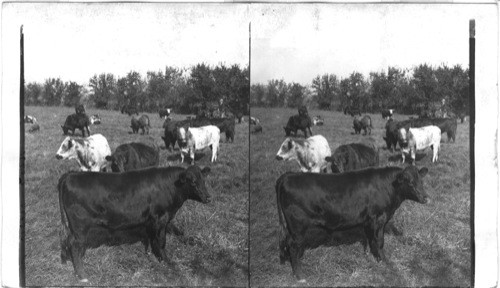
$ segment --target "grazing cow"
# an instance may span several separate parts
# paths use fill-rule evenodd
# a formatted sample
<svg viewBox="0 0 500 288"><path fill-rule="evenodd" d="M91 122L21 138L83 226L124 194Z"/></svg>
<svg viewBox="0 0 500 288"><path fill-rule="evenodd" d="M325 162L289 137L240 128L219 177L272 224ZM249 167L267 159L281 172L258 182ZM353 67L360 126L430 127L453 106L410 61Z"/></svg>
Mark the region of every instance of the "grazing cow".
<svg viewBox="0 0 500 288"><path fill-rule="evenodd" d="M313 125L316 126L322 126L324 125L324 121L322 117L318 115L318 116L313 117Z"/></svg>
<svg viewBox="0 0 500 288"><path fill-rule="evenodd" d="M102 245L112 246L142 242L146 248L150 245L155 256L160 262L168 259L165 249L166 243L166 233L170 222L186 200L194 200L205 204L210 202L210 197L205 184L204 176L211 170L207 167L203 170L196 166L191 166L186 169L179 167L150 168L120 173L93 173L71 172L63 174L59 180L58 185L61 220L60 242L61 248L61 261L64 265L68 259L72 262L76 276L82 282L89 282L84 270L82 258L87 248L96 248Z"/></svg>
<svg viewBox="0 0 500 288"><path fill-rule="evenodd" d="M160 118L168 117L171 113L171 109L169 108L164 108L166 109L161 109L159 110L159 114Z"/></svg>
<svg viewBox="0 0 500 288"><path fill-rule="evenodd" d="M348 106L346 107L345 107L343 111L344 111L344 115L350 114L353 118L356 115L362 116L361 115L360 109L354 108Z"/></svg>
<svg viewBox="0 0 500 288"><path fill-rule="evenodd" d="M85 133L84 129L86 129L88 136L90 136L90 131L89 129L90 121L89 117L85 114L72 114L68 116L67 117L65 123L61 127L63 131L64 135L68 135L68 133L71 129L73 136L75 133L75 129L80 129L82 133L82 137L85 137Z"/></svg>
<svg viewBox="0 0 500 288"><path fill-rule="evenodd" d="M186 130L183 126L178 129L178 142L181 149L181 163L184 162L184 154L190 153L191 164L194 164L195 158L195 151L203 149L207 147L211 147L212 153L211 162L216 161L220 138L220 130L217 126L209 125L210 126L196 127L190 127Z"/></svg>
<svg viewBox="0 0 500 288"><path fill-rule="evenodd" d="M350 144L342 145L337 148L331 157L326 157L325 160L332 163L331 165L332 173L344 173L344 172L357 170L369 167L377 167L379 164L379 151L365 144L359 143L352 143Z"/></svg>
<svg viewBox="0 0 500 288"><path fill-rule="evenodd" d="M298 110L298 114L301 116L308 116L308 111L306 106L304 105L300 105L302 106L299 106Z"/></svg>
<svg viewBox="0 0 500 288"><path fill-rule="evenodd" d="M353 122L353 127L355 131L355 134L360 134L362 129L363 131L364 129L364 133L363 135L371 134L372 124L371 117L367 115L360 119L358 117L354 117Z"/></svg>
<svg viewBox="0 0 500 288"><path fill-rule="evenodd" d="M62 143L56 154L56 158L60 160L63 159L76 159L79 165L81 171L100 171L107 166L106 156L111 155L111 151L106 138L100 134L95 134L86 138L78 138L66 137Z"/></svg>
<svg viewBox="0 0 500 288"><path fill-rule="evenodd" d="M258 118L254 117L250 117L250 124L252 125L256 125L260 124L260 120Z"/></svg>
<svg viewBox="0 0 500 288"><path fill-rule="evenodd" d="M28 123L32 124L38 121L37 120L34 116L29 115L25 115L24 119L24 123Z"/></svg>
<svg viewBox="0 0 500 288"><path fill-rule="evenodd" d="M309 116L305 116L295 115L290 117L288 121L286 126L283 127L285 131L286 137L291 136L291 132L293 132L294 136L297 136L297 130L302 130L304 134L304 137L307 137L307 133L306 129L308 129L310 134L310 136L312 136L311 125L312 127L312 122Z"/></svg>
<svg viewBox="0 0 500 288"><path fill-rule="evenodd" d="M35 123L31 125L28 131L28 132L32 133L33 132L39 131L40 129L40 125L37 123Z"/></svg>
<svg viewBox="0 0 500 288"><path fill-rule="evenodd" d="M241 112L237 112L236 115L237 121L238 119L238 124L242 124L240 123L244 122L244 117L243 119L244 114Z"/></svg>
<svg viewBox="0 0 500 288"><path fill-rule="evenodd" d="M97 125L101 124L101 119L99 115L97 114L90 116L90 124Z"/></svg>
<svg viewBox="0 0 500 288"><path fill-rule="evenodd" d="M130 126L132 129L134 134L139 132L139 129L142 129L142 133L140 134L144 135L145 133L149 134L149 128L151 128L150 123L149 117L146 115L144 114L139 117L133 116L132 115L131 122L131 126Z"/></svg>
<svg viewBox="0 0 500 288"><path fill-rule="evenodd" d="M366 242L368 242L372 253L377 261L386 260L384 250L384 227L404 200L411 200L424 204L429 202L428 196L424 189L422 179L429 171L425 167L419 170L414 166L410 165L404 169L397 167L371 168L337 174L293 173L287 172L279 177L275 185L280 226L279 246L280 250L280 264L290 261L294 275L301 283L305 280L300 261L306 249L312 249L328 242L334 232L360 227L364 228L366 239L364 245L366 252Z"/></svg>
<svg viewBox="0 0 500 288"><path fill-rule="evenodd" d="M151 167L157 167L159 164L159 153L158 149L150 146L146 144L138 142L132 142L134 143L123 144L117 147L114 153L105 157L106 160L110 162L109 164L111 169L108 169L114 172L122 172L139 169Z"/></svg>
<svg viewBox="0 0 500 288"><path fill-rule="evenodd" d="M86 112L83 104L79 104L75 106L75 113L78 114L84 115Z"/></svg>
<svg viewBox="0 0 500 288"><path fill-rule="evenodd" d="M386 120L392 119L394 109L393 111L393 109L389 109L387 110L383 110L381 114L382 114L382 118Z"/></svg>
<svg viewBox="0 0 500 288"><path fill-rule="evenodd" d="M259 125L251 125L250 128L251 126L250 130L252 130L249 132L254 133L259 133L257 132L263 133L263 131L262 126L258 124Z"/></svg>
<svg viewBox="0 0 500 288"><path fill-rule="evenodd" d="M438 151L440 146L441 136L441 130L436 126L424 126L426 127L414 128L409 128L408 133L405 128L399 128L399 142L402 148L401 150L402 154L402 163L406 162L405 161L405 153L410 153L413 166L415 163L415 158L416 150L422 150L428 147L431 147L433 151L433 155L432 162L438 161Z"/></svg>
<svg viewBox="0 0 500 288"><path fill-rule="evenodd" d="M298 139L294 140L288 138L283 142L276 156L276 160L296 160L299 164L302 172L309 172L318 173L322 172L326 173L328 163L325 159L331 155L331 151L327 141L322 135L316 135L303 140Z"/></svg>
<svg viewBox="0 0 500 288"><path fill-rule="evenodd" d="M162 136L163 141L164 139L166 149L170 149L171 152L174 148L176 142L177 144L177 139L178 135L177 130L178 128L183 127L186 129L190 126L191 120L192 119L185 119L187 120L177 121L165 121L163 125L164 131L164 136Z"/></svg>
<svg viewBox="0 0 500 288"><path fill-rule="evenodd" d="M450 142L452 139L454 143L455 142L457 126L457 119L453 118L432 118L434 119L429 119L432 125L439 127L441 131L441 133L445 133L446 131L447 137L447 142Z"/></svg>
<svg viewBox="0 0 500 288"><path fill-rule="evenodd" d="M139 115L138 110L135 106L129 105L123 105L121 109L121 114L127 113L130 117L133 114Z"/></svg>

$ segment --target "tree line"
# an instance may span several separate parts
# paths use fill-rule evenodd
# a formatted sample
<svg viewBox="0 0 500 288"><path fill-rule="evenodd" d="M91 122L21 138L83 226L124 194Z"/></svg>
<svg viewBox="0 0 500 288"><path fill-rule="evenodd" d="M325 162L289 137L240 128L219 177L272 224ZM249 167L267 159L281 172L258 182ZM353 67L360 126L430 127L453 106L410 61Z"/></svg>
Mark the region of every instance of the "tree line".
<svg viewBox="0 0 500 288"><path fill-rule="evenodd" d="M135 106L140 111L155 112L162 108L173 108L176 113L189 114L210 114L210 110L217 109L234 113L248 114L250 92L249 71L248 67L241 68L237 65L227 66L220 64L214 67L203 63L186 69L166 66L165 71L149 72L144 76L135 71L131 71L123 77L118 77L110 73L96 74L89 79L88 85L81 85L72 81L64 82L59 78L47 78L44 83L31 82L25 85L24 105L47 106L62 106L73 107L79 104L100 109L119 110L125 105Z"/></svg>
<svg viewBox="0 0 500 288"><path fill-rule="evenodd" d="M298 83L287 83L283 80L271 80L266 84L252 84L251 89L251 107L287 107L294 108L303 105L322 110L333 110L340 111L347 107L354 107L368 113L377 113L384 109L396 109L398 113L422 115L428 113L435 114L438 110L459 115L468 115L469 107L469 70L457 65L450 67L443 64L438 67L433 67L427 64L422 64L411 69L402 69L389 66L387 72L371 72L367 78L358 72L352 72L348 78L341 79L333 74L318 75L312 81L310 85L304 86Z"/></svg>

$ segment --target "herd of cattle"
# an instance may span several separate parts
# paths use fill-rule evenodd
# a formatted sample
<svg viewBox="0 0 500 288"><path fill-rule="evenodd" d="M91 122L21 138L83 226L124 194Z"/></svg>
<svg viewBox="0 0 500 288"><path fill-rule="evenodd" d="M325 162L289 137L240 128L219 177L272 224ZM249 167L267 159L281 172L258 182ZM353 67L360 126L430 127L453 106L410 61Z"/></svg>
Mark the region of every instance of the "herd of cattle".
<svg viewBox="0 0 500 288"><path fill-rule="evenodd" d="M424 189L422 179L428 172L427 168L418 169L414 166L416 150L432 147L433 153L432 162L437 162L442 133L446 132L449 140L455 141L457 120L449 118L421 119L412 119L404 121L393 121L393 109L382 112L382 117L387 120L384 140L393 153L397 143L401 147L402 159L405 163L405 153L410 153L412 164L404 168L396 167L379 167L379 150L373 138L364 138L361 142L341 145L332 154L327 140L321 135L312 136L311 127L312 122L305 107L300 107L298 115L291 116L284 128L286 136L297 136L297 130L303 130L305 139L287 137L281 145L276 155L277 160L294 160L299 164L301 172L287 172L278 178L275 186L280 227L280 235L279 244L281 265L290 260L293 273L300 282L306 282L300 261L306 249L315 248L329 241L332 232L363 226L365 233L365 252L368 245L377 261L385 260L384 249L384 228L400 205L406 199L425 204L429 202L429 198ZM348 109L343 112L352 116L355 134L360 133L361 129L365 130L365 135L371 133L372 123L368 114L360 119L361 113ZM329 166L333 174L326 174Z"/></svg>
<svg viewBox="0 0 500 288"><path fill-rule="evenodd" d="M75 113L68 116L62 128L64 135L72 134L64 139L55 155L57 159L75 159L79 166L79 171L65 172L58 181L59 200L62 226L60 235L62 264L71 261L78 279L83 282L89 281L82 265L82 258L87 248L93 248L103 245L117 245L141 241L147 251L150 246L152 252L159 261L166 260L165 245L165 236L168 231L178 235L183 233L170 222L186 200L193 200L207 204L211 200L204 181L204 177L210 170L207 166L203 170L194 164L195 151L210 147L212 151L212 162L216 161L221 131L225 133L227 142L235 142L235 118L214 119L210 118L191 118L180 121L173 121L170 117L171 109L159 110L159 116L165 118L163 139L167 149L173 150L176 142L181 153L181 163L184 162L184 155L189 154L192 163L188 168L178 167L160 167L160 148L155 144L136 142L121 144L112 152L106 138L101 134L90 135L89 125L102 123L97 114L88 118L83 105L78 105L75 109ZM132 133L138 133L141 128L143 134L148 134L151 124L147 115L140 115L128 106L121 110L131 116ZM27 115L24 123L36 123L35 117ZM75 137L75 129L81 130L83 137Z"/></svg>

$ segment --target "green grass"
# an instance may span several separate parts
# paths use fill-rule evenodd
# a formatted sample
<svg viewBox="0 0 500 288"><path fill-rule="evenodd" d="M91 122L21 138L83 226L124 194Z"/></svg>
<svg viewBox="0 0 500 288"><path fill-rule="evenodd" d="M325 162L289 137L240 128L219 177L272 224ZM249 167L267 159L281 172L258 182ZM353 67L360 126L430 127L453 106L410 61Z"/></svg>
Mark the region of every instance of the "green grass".
<svg viewBox="0 0 500 288"><path fill-rule="evenodd" d="M236 124L235 143L225 143L225 136L221 136L221 143L217 162L210 164L210 150L206 149L201 154L205 154L196 164L202 167L210 165L211 171L206 180L207 188L212 197L212 202L206 205L192 201L187 201L172 222L184 231L184 237L167 236L166 249L171 261L159 263L152 254L145 254L141 243L109 247L105 246L88 250L84 259L84 265L90 281L89 285L122 286L246 286L248 282L248 150L248 124L244 124ZM60 125L64 123L66 116L74 112L73 108L39 107L26 107L25 113L36 117L42 130L33 134L25 133L26 167L25 176L26 244L26 285L31 286L67 286L82 285L73 274L73 268L70 262L64 265L60 263L60 246L59 242L60 216L58 200L57 182L60 176L67 171L79 169L76 161L59 160L55 158L56 152L64 138ZM136 141L154 142L162 148L160 154L160 166L188 166L179 162L179 151L170 152L164 149L162 121L157 114L148 114L152 123L149 136L130 134L130 117L115 111L101 111L88 109L87 114L100 114L103 124L90 127L92 134L100 133L106 137L112 151L120 144ZM174 120L183 119L184 115L173 115Z"/></svg>
<svg viewBox="0 0 500 288"><path fill-rule="evenodd" d="M429 167L429 173L424 179L424 186L432 201L427 206L406 200L393 217L395 224L403 233L402 237L386 233L384 249L389 261L385 263L377 263L371 254L365 255L361 242L361 234L333 240L325 246L306 251L302 261L308 286L471 286L470 203L469 126L467 122L458 125L456 143L443 143L447 136L443 134L438 163L431 163L432 153L430 148L417 154L424 157L416 162L417 167ZM299 286L293 276L290 264L280 265L278 242L279 225L274 185L277 178L286 171L300 171L297 162L279 162L274 157L285 138L283 127L290 116L297 113L295 109L276 109L252 108L251 114L261 120L264 134L252 134L250 141L250 194L250 258L251 286ZM325 126L313 127L313 135L322 134L328 141L332 152L342 144L359 142L369 136L353 135L352 118L339 112L309 111L310 116L321 115L325 120ZM382 138L385 134L385 122L379 114L370 114L374 128L371 135L380 149L380 165L402 166L399 151L392 153L385 149L386 145ZM395 115L395 120L407 119L402 115Z"/></svg>

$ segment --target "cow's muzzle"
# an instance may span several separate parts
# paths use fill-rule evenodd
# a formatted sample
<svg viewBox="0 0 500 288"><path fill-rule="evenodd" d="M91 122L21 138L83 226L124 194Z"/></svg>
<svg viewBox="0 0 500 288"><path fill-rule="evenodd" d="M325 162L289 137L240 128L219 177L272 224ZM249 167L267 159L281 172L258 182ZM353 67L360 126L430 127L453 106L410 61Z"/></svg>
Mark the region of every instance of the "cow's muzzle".
<svg viewBox="0 0 500 288"><path fill-rule="evenodd" d="M59 160L63 159L63 156L62 156L58 154L56 154L56 158Z"/></svg>
<svg viewBox="0 0 500 288"><path fill-rule="evenodd" d="M275 159L280 161L283 160L283 157L282 157L278 155L275 157Z"/></svg>

